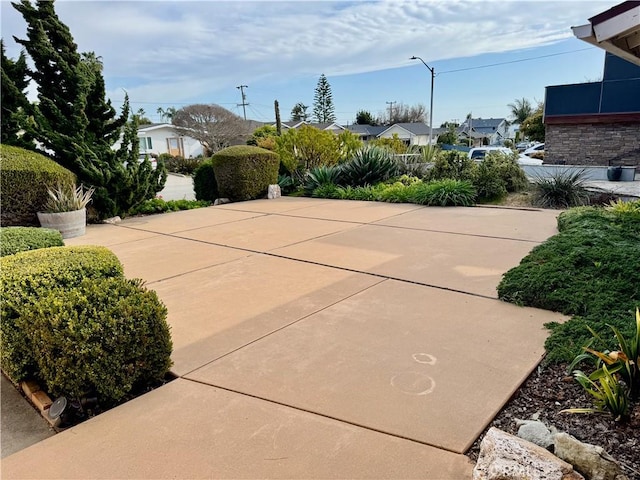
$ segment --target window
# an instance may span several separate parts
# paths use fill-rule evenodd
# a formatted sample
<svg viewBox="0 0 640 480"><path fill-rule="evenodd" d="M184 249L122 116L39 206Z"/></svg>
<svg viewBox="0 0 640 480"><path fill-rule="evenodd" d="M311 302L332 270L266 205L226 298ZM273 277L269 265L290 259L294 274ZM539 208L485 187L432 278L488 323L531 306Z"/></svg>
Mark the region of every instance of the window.
<svg viewBox="0 0 640 480"><path fill-rule="evenodd" d="M143 137L139 138L139 146L140 150L148 150L152 149L152 141L151 137Z"/></svg>

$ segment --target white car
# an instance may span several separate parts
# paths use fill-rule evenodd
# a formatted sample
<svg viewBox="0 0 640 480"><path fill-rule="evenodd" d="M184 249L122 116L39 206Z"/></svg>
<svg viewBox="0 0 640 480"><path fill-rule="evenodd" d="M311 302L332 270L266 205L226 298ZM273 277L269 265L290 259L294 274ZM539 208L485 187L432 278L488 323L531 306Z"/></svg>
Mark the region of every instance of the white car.
<svg viewBox="0 0 640 480"><path fill-rule="evenodd" d="M537 144L532 146L523 151L524 155L529 155L533 153L542 152L544 152L545 147L545 143L539 143Z"/></svg>
<svg viewBox="0 0 640 480"><path fill-rule="evenodd" d="M485 147L479 147L473 148L469 151L468 156L469 158L479 162L483 160L487 153L492 152L497 152L504 153L510 155L514 153L513 150L506 147L491 147L487 146ZM535 159L521 153L517 157L517 163L520 165L542 165L543 161L539 159Z"/></svg>
<svg viewBox="0 0 640 480"><path fill-rule="evenodd" d="M512 154L513 152L512 150L506 147L485 146L481 147L476 147L471 149L468 153L468 158L478 161L481 161L485 157L487 153L492 152L498 152L508 154Z"/></svg>

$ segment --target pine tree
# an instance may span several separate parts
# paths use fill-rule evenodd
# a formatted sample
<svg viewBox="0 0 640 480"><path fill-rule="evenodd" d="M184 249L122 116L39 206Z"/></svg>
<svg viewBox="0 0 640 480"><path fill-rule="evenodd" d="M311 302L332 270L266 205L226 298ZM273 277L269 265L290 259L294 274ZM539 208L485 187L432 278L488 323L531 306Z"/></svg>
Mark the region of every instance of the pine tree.
<svg viewBox="0 0 640 480"><path fill-rule="evenodd" d="M1 129L1 143L32 149L36 147L25 131L27 124L30 104L26 96L25 91L29 83L26 55L22 52L16 61L8 58L5 53L4 43L0 39L1 61Z"/></svg>
<svg viewBox="0 0 640 480"><path fill-rule="evenodd" d="M325 75L321 74L316 87L315 91L313 109L313 115L315 120L319 123L326 123L335 121L336 119L334 112L335 108L333 104L332 94L330 85Z"/></svg>
<svg viewBox="0 0 640 480"><path fill-rule="evenodd" d="M302 102L297 102L294 106L291 111L291 121L308 121L309 115L307 112L308 106L303 104Z"/></svg>
<svg viewBox="0 0 640 480"><path fill-rule="evenodd" d="M82 184L96 188L92 204L101 218L124 214L135 205L153 196L162 189L167 175L162 166L150 173L150 164L139 165L138 160L138 141L136 133L131 134L131 128L137 128L135 122L129 122L129 102L127 97L119 117L106 96L101 60L93 53L79 54L68 27L60 21L55 12L54 3L48 0L38 0L34 6L27 0L12 4L23 16L27 24L27 40L15 40L25 47L36 69L29 74L38 85L38 105L33 108L34 125L31 130L35 138L48 150L55 161L75 173ZM122 135L122 146L116 151L111 148Z"/></svg>

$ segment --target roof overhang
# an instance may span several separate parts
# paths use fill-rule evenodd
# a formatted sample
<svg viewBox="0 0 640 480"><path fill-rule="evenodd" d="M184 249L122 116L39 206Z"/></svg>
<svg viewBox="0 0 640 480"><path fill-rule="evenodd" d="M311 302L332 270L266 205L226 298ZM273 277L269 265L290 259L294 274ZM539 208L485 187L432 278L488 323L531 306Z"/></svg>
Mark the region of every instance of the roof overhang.
<svg viewBox="0 0 640 480"><path fill-rule="evenodd" d="M575 37L609 52L635 64L640 66L640 1L626 1L604 12L589 19L590 23L572 28Z"/></svg>

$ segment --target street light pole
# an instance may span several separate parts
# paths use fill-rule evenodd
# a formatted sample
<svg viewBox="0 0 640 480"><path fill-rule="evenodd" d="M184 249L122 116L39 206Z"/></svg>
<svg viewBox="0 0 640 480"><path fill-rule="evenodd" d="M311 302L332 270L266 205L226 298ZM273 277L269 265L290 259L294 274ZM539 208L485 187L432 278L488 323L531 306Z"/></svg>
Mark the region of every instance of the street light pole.
<svg viewBox="0 0 640 480"><path fill-rule="evenodd" d="M430 67L421 57L413 56L409 59L414 60L420 60L431 73L431 83L430 104L429 137L429 146L433 145L432 144L433 130L433 103L434 81L435 73L434 68Z"/></svg>

